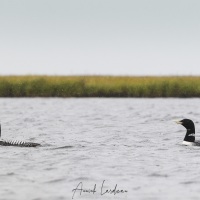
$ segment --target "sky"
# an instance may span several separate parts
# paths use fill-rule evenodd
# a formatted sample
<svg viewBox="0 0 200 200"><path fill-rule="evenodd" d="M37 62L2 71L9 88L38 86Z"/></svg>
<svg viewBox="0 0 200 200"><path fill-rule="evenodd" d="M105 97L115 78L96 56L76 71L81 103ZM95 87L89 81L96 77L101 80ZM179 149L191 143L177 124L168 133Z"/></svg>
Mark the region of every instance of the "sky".
<svg viewBox="0 0 200 200"><path fill-rule="evenodd" d="M0 75L92 75L126 75L130 76L145 75L200 75L200 0L16 0L0 0Z"/></svg>

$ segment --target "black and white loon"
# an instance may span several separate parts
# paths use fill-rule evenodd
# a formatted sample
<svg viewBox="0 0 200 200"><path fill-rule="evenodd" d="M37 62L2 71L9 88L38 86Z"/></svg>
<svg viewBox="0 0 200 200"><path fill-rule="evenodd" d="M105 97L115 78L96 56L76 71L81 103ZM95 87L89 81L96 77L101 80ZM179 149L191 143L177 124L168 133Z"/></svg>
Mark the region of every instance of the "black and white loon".
<svg viewBox="0 0 200 200"><path fill-rule="evenodd" d="M1 139L1 124L0 127L0 145L5 146L11 146L26 147L36 147L41 145L39 143L35 143L29 142L19 141L5 140Z"/></svg>
<svg viewBox="0 0 200 200"><path fill-rule="evenodd" d="M186 129L187 130L186 134L182 143L184 145L196 146L200 146L200 143L199 142L195 142L195 126L192 120L188 119L184 119L180 121L174 121L178 124L179 124L183 125Z"/></svg>

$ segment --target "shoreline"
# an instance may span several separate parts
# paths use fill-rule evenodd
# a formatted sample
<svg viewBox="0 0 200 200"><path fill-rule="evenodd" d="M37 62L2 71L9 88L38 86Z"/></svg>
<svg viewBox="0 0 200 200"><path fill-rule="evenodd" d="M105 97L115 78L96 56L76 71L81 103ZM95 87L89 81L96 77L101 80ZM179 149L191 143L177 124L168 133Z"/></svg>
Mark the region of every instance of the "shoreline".
<svg viewBox="0 0 200 200"><path fill-rule="evenodd" d="M123 98L131 97L146 98L164 98L168 97L189 98L200 97L200 76L0 76L0 97L65 97L63 98L72 97L103 97L110 98L108 97Z"/></svg>

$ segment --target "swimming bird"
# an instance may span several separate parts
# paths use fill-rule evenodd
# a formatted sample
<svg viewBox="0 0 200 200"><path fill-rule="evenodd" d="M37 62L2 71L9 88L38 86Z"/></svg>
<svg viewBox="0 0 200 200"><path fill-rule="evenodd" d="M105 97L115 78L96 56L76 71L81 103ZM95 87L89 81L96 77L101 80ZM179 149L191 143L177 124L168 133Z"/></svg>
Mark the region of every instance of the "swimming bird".
<svg viewBox="0 0 200 200"><path fill-rule="evenodd" d="M189 119L184 119L179 121L174 121L178 124L179 124L183 125L186 129L187 130L186 134L182 143L183 145L196 146L200 146L200 143L199 142L195 142L195 126L193 121Z"/></svg>
<svg viewBox="0 0 200 200"><path fill-rule="evenodd" d="M0 126L0 145L5 146L11 146L26 147L36 147L41 145L39 143L35 143L29 142L19 141L5 140L1 139L1 123Z"/></svg>

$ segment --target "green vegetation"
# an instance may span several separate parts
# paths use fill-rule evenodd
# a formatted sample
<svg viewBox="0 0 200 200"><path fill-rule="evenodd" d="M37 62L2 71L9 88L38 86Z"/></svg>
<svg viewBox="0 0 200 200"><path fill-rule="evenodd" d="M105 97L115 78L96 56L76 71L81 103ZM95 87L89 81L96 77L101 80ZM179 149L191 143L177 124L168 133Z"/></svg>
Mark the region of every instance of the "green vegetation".
<svg viewBox="0 0 200 200"><path fill-rule="evenodd" d="M97 76L0 76L0 97L200 97L200 77L141 77L131 77Z"/></svg>

